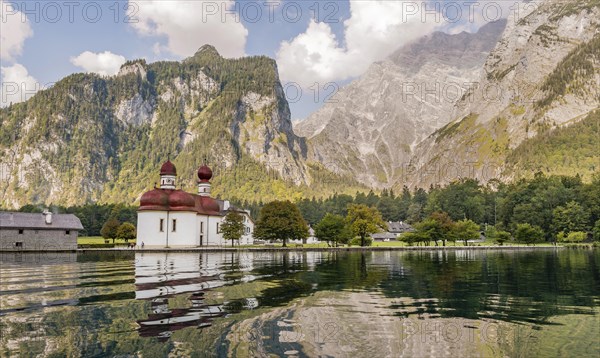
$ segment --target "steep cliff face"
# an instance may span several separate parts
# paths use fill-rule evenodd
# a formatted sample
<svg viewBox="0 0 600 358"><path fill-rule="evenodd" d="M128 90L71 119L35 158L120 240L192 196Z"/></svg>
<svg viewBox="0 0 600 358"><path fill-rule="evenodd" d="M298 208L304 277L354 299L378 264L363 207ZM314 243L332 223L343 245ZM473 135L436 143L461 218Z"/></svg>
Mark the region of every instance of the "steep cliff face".
<svg viewBox="0 0 600 358"><path fill-rule="evenodd" d="M260 185L307 184L311 178L305 163L307 151L305 141L293 133L288 105L283 94L275 62L267 57L223 59L212 46L204 46L193 56L181 62L160 62L149 64L142 60L126 63L115 77L102 77L92 74L76 74L63 79L53 87L39 93L28 101L1 110L0 131L0 206L15 207L29 203L74 205L94 201L107 202L134 202L142 192L156 181L157 168L168 156L175 162L181 175L180 183L189 190L194 190L196 168L204 162L214 167L216 194L245 185L252 190L253 180L261 180ZM275 195L266 191L265 198ZM247 195L256 196L250 189Z"/></svg>
<svg viewBox="0 0 600 358"><path fill-rule="evenodd" d="M367 186L388 187L401 180L416 145L430 134L450 121L452 107L474 80L478 78L486 58L504 29L505 20L483 26L478 33L473 34L465 32L453 35L437 32L399 49L384 61L373 64L363 76L343 88L321 109L303 121L296 123L294 129L300 135L307 137L309 144L309 158L320 162L335 172L352 175Z"/></svg>
<svg viewBox="0 0 600 358"><path fill-rule="evenodd" d="M559 163L549 167L531 166L531 161L526 158L520 161L519 156L528 156L528 150L513 151L524 141L537 136L548 136L553 129L573 124L585 118L600 105L600 3L596 0L574 2L550 1L542 3L536 8L524 4L519 18L511 17L502 38L485 63L483 72L478 80L452 109L453 121L436 132L417 146L407 173L407 180L396 184L426 187L432 184L444 184L457 178L466 176L476 178L484 182L494 178L508 180L522 176L533 175L533 171L562 172ZM580 167L578 173L588 176L596 167ZM563 153L568 156L569 148L562 148ZM519 165L528 162L527 170ZM510 155L510 166L506 163Z"/></svg>

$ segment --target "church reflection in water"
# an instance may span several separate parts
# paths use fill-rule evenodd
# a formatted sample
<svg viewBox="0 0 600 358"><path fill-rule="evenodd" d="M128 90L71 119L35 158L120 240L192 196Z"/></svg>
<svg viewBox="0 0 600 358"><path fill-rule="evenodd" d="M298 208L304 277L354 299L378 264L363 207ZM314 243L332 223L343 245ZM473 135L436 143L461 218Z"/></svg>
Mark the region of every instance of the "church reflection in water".
<svg viewBox="0 0 600 358"><path fill-rule="evenodd" d="M255 299L245 299L241 302L225 302L221 304L205 304L205 295L209 290L227 284L225 277L227 266L233 265L234 258L223 255L191 254L184 254L170 255L166 253L136 253L135 272L135 295L137 299L150 301L150 311L147 319L137 321L139 326L138 331L141 337L156 337L161 341L167 341L173 332L186 327L194 327L201 328L209 326L214 319L242 309L250 309L256 307L257 303ZM184 307L175 308L169 305L169 299L182 294L190 294Z"/></svg>
<svg viewBox="0 0 600 358"><path fill-rule="evenodd" d="M147 252L135 252L135 299L149 301L150 305L147 319L138 320L138 333L144 337L156 337L160 340L167 340L173 332L188 327L204 328L211 325L214 319L245 310L257 308L260 304L272 304L281 298L291 297L297 294L298 285L293 283L272 297L247 297L218 302L219 295L208 295L211 290L227 285L237 285L270 278L298 270L313 270L317 262L322 260L322 253L293 252L282 254L259 252L211 252L189 253ZM302 285L303 290L308 289Z"/></svg>
<svg viewBox="0 0 600 358"><path fill-rule="evenodd" d="M194 293L190 299L190 307L186 308L168 308L168 298L158 298L152 299L151 306L152 313L148 314L148 319L136 321L139 326L138 331L141 337L156 337L161 341L166 341L171 336L173 332L186 327L196 327L200 328L210 326L212 320L216 317L224 316L226 313L221 305L206 305L203 301L203 297L204 292L199 291Z"/></svg>

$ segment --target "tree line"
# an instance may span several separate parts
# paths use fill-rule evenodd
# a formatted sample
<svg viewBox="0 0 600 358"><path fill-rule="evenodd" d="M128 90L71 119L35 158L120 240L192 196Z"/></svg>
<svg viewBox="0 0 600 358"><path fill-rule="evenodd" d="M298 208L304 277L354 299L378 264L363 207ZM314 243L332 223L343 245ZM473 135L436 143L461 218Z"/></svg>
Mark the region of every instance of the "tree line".
<svg viewBox="0 0 600 358"><path fill-rule="evenodd" d="M386 225L377 209L361 204L349 204L346 217L329 213L314 227L314 234L320 241L327 241L330 245L351 244L366 246L370 245L370 234L386 229ZM287 246L288 240L295 240L305 243L309 235L309 228L308 223L302 215L297 205L289 201L273 201L265 205L261 210L253 234L255 239L273 242L281 241L283 246Z"/></svg>
<svg viewBox="0 0 600 358"><path fill-rule="evenodd" d="M251 209L252 217L257 223L256 238L273 237L273 226L265 232L259 225L267 212L282 209L298 231L289 234L289 238L303 239L307 237L309 224L323 238L332 237L331 243L347 243L356 238L363 245L368 243L370 233L385 230L387 221L404 221L413 225L416 231L404 237L407 242L440 243L444 245L449 241L476 239L481 231L501 243L513 238L526 242L555 241L577 242L594 238L600 241L600 173L596 173L589 183L584 183L580 176L548 176L538 172L531 179L521 179L508 184L493 180L484 185L473 179L462 179L444 186L431 186L429 190L419 189L412 191L405 186L398 195L392 190L384 189L381 193L369 192L358 192L353 196L345 194L335 194L323 199L301 199L294 203L275 201L267 204L245 201L232 203L238 206ZM100 236L102 227L109 219L114 218L121 223L137 224L137 207L118 204L90 204L82 206L70 207L51 206L51 210L58 213L71 213L79 217L84 227L83 236ZM42 212L42 206L26 205L19 211L30 212Z"/></svg>
<svg viewBox="0 0 600 358"><path fill-rule="evenodd" d="M584 183L579 175L571 176L548 176L537 172L532 179L522 179L508 184L493 180L484 185L473 179L458 180L445 186L431 186L429 190L419 189L411 192L406 186L397 196L393 190L384 190L379 194L372 191L366 194L358 192L355 196L336 194L324 199L302 199L295 203L303 219L314 228L316 236L335 243L347 243L359 236L361 245L368 244L368 234L388 229L380 223L388 221L406 221L414 226L415 231L401 238L408 243L436 244L440 243L475 240L484 232L486 237L496 240L500 244L512 239L523 243L550 242L580 242L593 238L600 241L600 173L595 173L590 183ZM364 221L357 221L364 224L362 231L358 229L356 221L350 218L358 212L363 212L367 209L372 211L361 219L373 224L368 230ZM262 217L262 211L258 219L260 224Z"/></svg>

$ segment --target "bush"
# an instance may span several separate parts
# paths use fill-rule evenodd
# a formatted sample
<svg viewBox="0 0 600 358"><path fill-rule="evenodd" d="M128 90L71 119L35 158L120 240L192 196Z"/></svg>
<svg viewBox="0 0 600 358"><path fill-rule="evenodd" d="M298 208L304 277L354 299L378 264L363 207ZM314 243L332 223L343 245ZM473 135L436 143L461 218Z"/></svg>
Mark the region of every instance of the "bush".
<svg viewBox="0 0 600 358"><path fill-rule="evenodd" d="M497 231L495 234L495 239L497 243L501 246L502 246L504 242L508 241L511 239L511 235L509 232L503 231Z"/></svg>
<svg viewBox="0 0 600 358"><path fill-rule="evenodd" d="M567 241L570 242L581 242L585 241L587 237L587 233L583 232L579 232L575 231L577 232L571 232L567 237Z"/></svg>
<svg viewBox="0 0 600 358"><path fill-rule="evenodd" d="M595 241L600 241L600 219L596 221L593 230L593 237Z"/></svg>
<svg viewBox="0 0 600 358"><path fill-rule="evenodd" d="M571 232L568 234L563 233L562 231L557 234L557 241L562 242L572 242L570 243L578 242L582 242L586 240L587 238L587 233L585 232L577 231Z"/></svg>
<svg viewBox="0 0 600 358"><path fill-rule="evenodd" d="M531 224L526 223L524 224L518 224L516 229L515 236L516 240L528 244L533 244L542 241L544 235L543 231L540 227L536 226L532 226Z"/></svg>
<svg viewBox="0 0 600 358"><path fill-rule="evenodd" d="M510 233L506 231L498 230L493 226L489 226L486 230L486 231L485 235L488 239L495 240L498 245L502 246L505 242L510 241L512 237Z"/></svg>
<svg viewBox="0 0 600 358"><path fill-rule="evenodd" d="M353 246L361 246L361 241L360 237L355 237L350 241L350 245ZM365 240L365 246L372 246L373 240L371 237L366 237Z"/></svg>
<svg viewBox="0 0 600 358"><path fill-rule="evenodd" d="M118 227L117 232L117 238L120 239L124 240L126 243L130 240L134 240L136 237L136 228L132 223L126 222L125 222Z"/></svg>
<svg viewBox="0 0 600 358"><path fill-rule="evenodd" d="M405 242L408 246L412 246L414 243L418 243L422 241L423 241L423 235L419 233L415 232L408 232L401 234L398 239L398 241L400 241Z"/></svg>

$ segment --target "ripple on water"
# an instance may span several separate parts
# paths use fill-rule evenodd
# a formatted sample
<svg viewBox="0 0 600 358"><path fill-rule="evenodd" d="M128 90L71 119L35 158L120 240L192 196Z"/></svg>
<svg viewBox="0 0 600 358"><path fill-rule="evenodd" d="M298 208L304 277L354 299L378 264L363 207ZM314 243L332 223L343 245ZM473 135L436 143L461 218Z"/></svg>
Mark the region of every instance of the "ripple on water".
<svg viewBox="0 0 600 358"><path fill-rule="evenodd" d="M194 352L200 355L245 356L381 356L474 356L478 355L543 356L549 345L563 356L598 356L600 286L599 255L597 251L531 252L481 252L458 250L450 252L370 252L208 253L71 254L46 256L21 254L0 254L0 319L2 355L30 355L111 356L131 354L189 356ZM577 348L564 340L576 332L586 343ZM489 341L487 326L505 335ZM460 334L461 340L449 341L449 333Z"/></svg>

